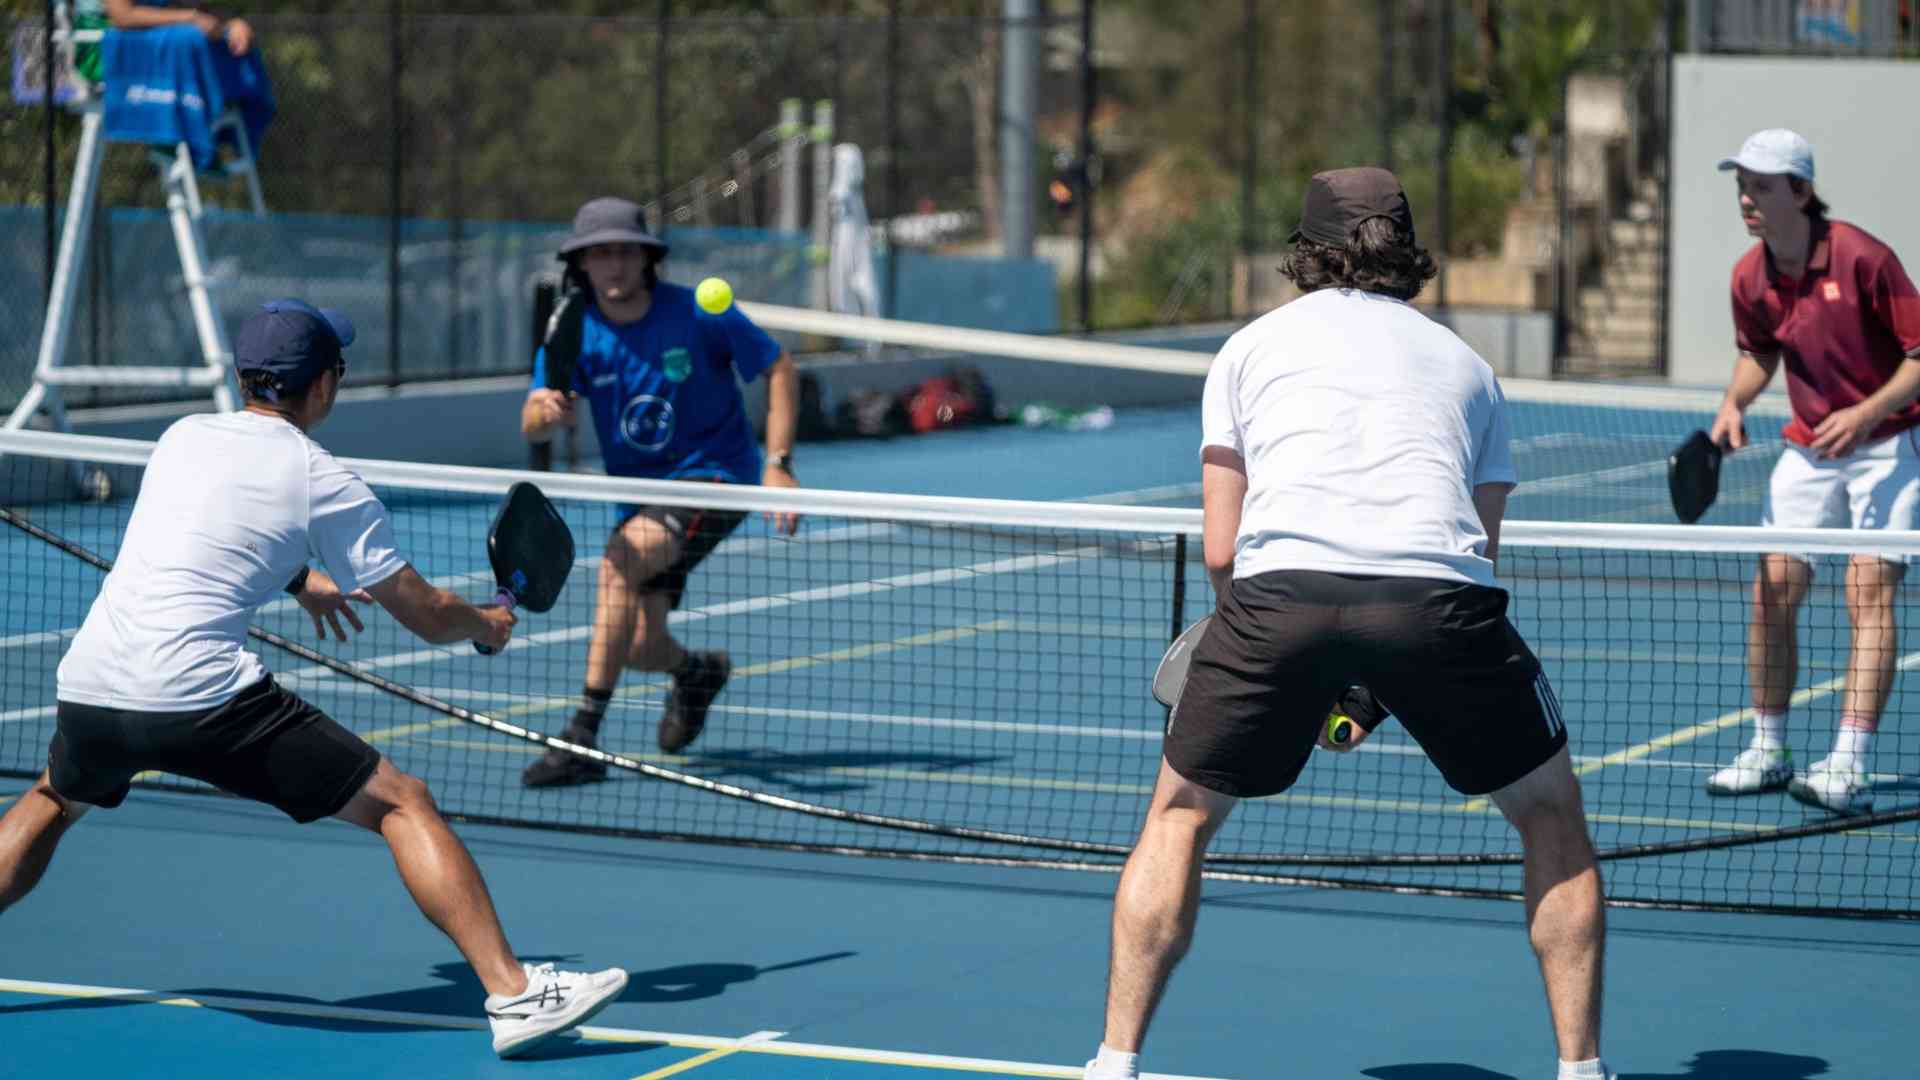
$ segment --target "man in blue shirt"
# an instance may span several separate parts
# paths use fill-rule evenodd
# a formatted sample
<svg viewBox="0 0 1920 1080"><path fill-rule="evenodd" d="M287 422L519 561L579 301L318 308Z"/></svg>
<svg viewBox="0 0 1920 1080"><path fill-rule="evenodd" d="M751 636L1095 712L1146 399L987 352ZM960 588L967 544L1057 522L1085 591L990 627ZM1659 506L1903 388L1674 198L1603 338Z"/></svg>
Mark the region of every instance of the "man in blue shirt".
<svg viewBox="0 0 1920 1080"><path fill-rule="evenodd" d="M791 464L797 407L797 377L791 356L735 307L714 316L696 307L692 289L658 280L656 269L669 247L647 231L642 208L626 199L597 198L582 206L559 255L572 279L586 278L573 326L552 334L536 358L532 389L523 408L522 431L531 442L547 441L557 426L573 422L573 401L583 397L589 407L609 475L797 487ZM658 726L658 745L668 753L682 749L700 735L710 704L730 675L725 651L688 651L668 633L667 622L691 571L746 517L744 513L659 506L631 506L608 541L598 578L595 616L581 706L561 737L593 747L622 667L669 672L673 683ZM522 777L527 786L571 785L605 778L605 765L555 749L530 766ZM756 444L737 379L768 378L767 459ZM790 535L798 525L794 515L777 515L776 527Z"/></svg>

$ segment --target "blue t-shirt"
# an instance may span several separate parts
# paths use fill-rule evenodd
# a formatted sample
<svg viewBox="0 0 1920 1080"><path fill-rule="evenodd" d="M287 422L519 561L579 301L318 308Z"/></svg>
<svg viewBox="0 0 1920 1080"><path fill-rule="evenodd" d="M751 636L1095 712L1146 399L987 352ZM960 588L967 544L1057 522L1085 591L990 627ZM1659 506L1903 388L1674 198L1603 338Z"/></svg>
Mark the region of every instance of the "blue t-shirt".
<svg viewBox="0 0 1920 1080"><path fill-rule="evenodd" d="M697 308L690 288L663 282L656 284L648 313L636 323L611 324L592 302L586 306L572 388L589 403L608 474L651 479L719 479L746 484L760 483L762 459L735 375L748 382L767 371L781 354L781 346L733 306L716 316ZM536 356L531 386L546 387L544 346Z"/></svg>

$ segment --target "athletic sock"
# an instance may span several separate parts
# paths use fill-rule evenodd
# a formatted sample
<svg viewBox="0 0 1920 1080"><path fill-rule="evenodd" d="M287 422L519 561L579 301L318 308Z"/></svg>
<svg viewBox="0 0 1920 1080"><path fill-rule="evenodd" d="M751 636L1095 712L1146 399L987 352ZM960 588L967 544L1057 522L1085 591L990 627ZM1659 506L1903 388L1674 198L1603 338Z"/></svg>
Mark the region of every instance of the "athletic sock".
<svg viewBox="0 0 1920 1080"><path fill-rule="evenodd" d="M1563 1060L1559 1061L1558 1080L1612 1080L1613 1075L1606 1067L1600 1058L1571 1062Z"/></svg>
<svg viewBox="0 0 1920 1080"><path fill-rule="evenodd" d="M602 690L584 686L582 694L581 705L574 718L572 726L580 728L590 735L597 736L599 730L613 693L611 689Z"/></svg>
<svg viewBox="0 0 1920 1080"><path fill-rule="evenodd" d="M1138 1054L1113 1050L1102 1043L1087 1072L1088 1080L1138 1080Z"/></svg>
<svg viewBox="0 0 1920 1080"><path fill-rule="evenodd" d="M1785 740L1787 720L1786 710L1772 711L1755 708L1754 713L1754 732L1749 748L1763 750L1786 750Z"/></svg>
<svg viewBox="0 0 1920 1080"><path fill-rule="evenodd" d="M1849 713L1844 716L1836 735L1832 753L1827 761L1831 768L1848 768L1864 772L1875 731L1874 718L1866 715Z"/></svg>

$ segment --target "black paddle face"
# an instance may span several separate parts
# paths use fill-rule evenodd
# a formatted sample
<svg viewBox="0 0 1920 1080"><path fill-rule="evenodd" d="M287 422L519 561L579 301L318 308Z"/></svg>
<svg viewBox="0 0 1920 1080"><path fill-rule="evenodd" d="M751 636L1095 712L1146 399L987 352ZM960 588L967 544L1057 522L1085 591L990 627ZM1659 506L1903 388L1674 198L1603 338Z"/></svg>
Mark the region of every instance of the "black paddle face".
<svg viewBox="0 0 1920 1080"><path fill-rule="evenodd" d="M519 481L511 489L494 522L488 538L489 557L498 585L512 593L519 605L539 614L550 610L557 601L575 560L572 533L553 505L534 484Z"/></svg>
<svg viewBox="0 0 1920 1080"><path fill-rule="evenodd" d="M1676 514L1682 523L1694 523L1710 508L1716 498L1722 451L1703 431L1697 430L1668 457L1670 494Z"/></svg>

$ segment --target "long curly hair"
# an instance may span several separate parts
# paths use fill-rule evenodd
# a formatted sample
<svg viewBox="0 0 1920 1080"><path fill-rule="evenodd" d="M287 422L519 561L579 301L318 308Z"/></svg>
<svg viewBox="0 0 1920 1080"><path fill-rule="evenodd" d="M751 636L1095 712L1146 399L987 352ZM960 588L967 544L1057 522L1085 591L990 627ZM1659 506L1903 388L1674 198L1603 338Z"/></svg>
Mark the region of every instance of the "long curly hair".
<svg viewBox="0 0 1920 1080"><path fill-rule="evenodd" d="M1326 288L1350 288L1387 295L1403 300L1412 300L1439 271L1432 255L1416 243L1413 234L1386 218L1372 218L1355 227L1346 244L1338 247L1302 238L1282 263L1282 271L1304 293Z"/></svg>

